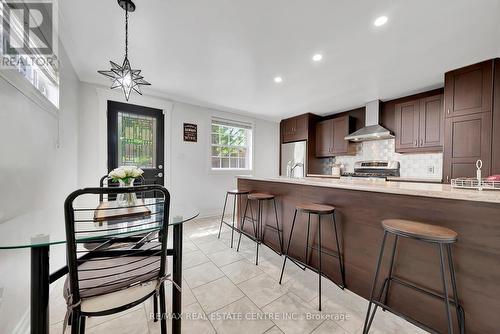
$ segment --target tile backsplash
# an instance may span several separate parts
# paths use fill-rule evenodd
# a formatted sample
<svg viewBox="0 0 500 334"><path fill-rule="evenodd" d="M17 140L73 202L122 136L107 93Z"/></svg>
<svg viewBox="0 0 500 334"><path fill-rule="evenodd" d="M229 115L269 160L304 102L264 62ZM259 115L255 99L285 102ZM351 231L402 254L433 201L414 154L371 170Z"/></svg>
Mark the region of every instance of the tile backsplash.
<svg viewBox="0 0 500 334"><path fill-rule="evenodd" d="M443 153L403 154L395 153L395 139L386 139L388 140L366 141L357 144L356 155L346 156L339 156L329 159L325 159L324 168L324 173L329 174L331 170L329 166L334 162L338 164L343 164L346 172L353 172L355 162L362 160L395 160L400 162L400 171L401 177L420 178L442 178L442 171Z"/></svg>

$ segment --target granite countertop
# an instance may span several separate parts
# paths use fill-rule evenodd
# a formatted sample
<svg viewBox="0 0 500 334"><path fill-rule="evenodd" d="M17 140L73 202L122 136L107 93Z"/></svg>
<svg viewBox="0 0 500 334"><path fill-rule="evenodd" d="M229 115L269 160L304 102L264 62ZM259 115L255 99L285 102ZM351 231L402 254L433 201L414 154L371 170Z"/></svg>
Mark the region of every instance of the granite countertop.
<svg viewBox="0 0 500 334"><path fill-rule="evenodd" d="M329 178L340 179L340 176L337 176L329 174L307 174L307 177L325 178Z"/></svg>
<svg viewBox="0 0 500 334"><path fill-rule="evenodd" d="M431 183L442 183L442 179L440 178L424 178L404 177L387 177L387 181L407 182L412 182Z"/></svg>
<svg viewBox="0 0 500 334"><path fill-rule="evenodd" d="M454 189L449 184L433 183L409 182L389 182L382 180L338 179L330 178L308 177L299 179L295 178L279 177L236 176L237 178L250 180L296 184L354 190L406 195L471 201L495 203L500 204L500 191L490 190L483 190L483 191L464 189Z"/></svg>

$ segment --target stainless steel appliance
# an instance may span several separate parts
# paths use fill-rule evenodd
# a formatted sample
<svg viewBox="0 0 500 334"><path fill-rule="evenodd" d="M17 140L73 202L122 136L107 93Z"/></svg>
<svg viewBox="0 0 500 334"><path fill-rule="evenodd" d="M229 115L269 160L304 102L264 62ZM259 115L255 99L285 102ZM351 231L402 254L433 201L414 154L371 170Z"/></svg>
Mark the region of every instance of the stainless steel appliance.
<svg viewBox="0 0 500 334"><path fill-rule="evenodd" d="M286 176L300 178L306 176L307 166L307 141L298 141L300 142L287 143L281 145L281 175Z"/></svg>
<svg viewBox="0 0 500 334"><path fill-rule="evenodd" d="M379 124L380 104L380 100L376 100L370 102L366 104L365 113L365 127L362 128L352 133L345 137L345 140L353 141L356 142L372 140L377 140L394 138L394 136L390 131Z"/></svg>
<svg viewBox="0 0 500 334"><path fill-rule="evenodd" d="M390 176L396 177L400 176L400 165L398 161L376 160L369 161L361 161L355 162L354 168L354 172L348 173L342 173L342 178L350 177L363 178L377 178L384 179Z"/></svg>

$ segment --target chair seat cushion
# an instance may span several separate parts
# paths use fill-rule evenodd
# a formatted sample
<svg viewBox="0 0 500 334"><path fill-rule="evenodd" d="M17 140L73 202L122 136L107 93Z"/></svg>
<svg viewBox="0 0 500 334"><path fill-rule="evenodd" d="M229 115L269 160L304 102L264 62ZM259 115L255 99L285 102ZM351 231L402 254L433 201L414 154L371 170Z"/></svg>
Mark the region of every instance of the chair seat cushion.
<svg viewBox="0 0 500 334"><path fill-rule="evenodd" d="M155 280L133 286L129 288L99 296L82 299L81 307L81 311L87 313L96 313L114 309L137 301L155 292L158 280Z"/></svg>
<svg viewBox="0 0 500 334"><path fill-rule="evenodd" d="M126 256L122 257L118 257L97 259L95 258L85 262L79 266L79 291L82 302L82 312L84 307L88 309L97 309L104 310L124 305L146 296L156 288L156 283L159 277L160 257L156 256ZM67 278L64 285L64 296L67 301L70 294L69 278ZM108 297L109 301L105 301Z"/></svg>

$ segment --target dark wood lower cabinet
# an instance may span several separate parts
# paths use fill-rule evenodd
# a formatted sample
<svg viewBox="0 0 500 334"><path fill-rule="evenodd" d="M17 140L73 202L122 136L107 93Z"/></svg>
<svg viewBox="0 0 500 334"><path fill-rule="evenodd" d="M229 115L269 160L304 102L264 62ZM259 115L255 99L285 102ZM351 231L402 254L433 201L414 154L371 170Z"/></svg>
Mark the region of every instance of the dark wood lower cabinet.
<svg viewBox="0 0 500 334"><path fill-rule="evenodd" d="M485 177L491 174L492 124L492 112L446 118L445 125L444 166L443 173L445 182L449 183L452 178L465 177L476 177L476 162L480 159L483 163L482 172Z"/></svg>
<svg viewBox="0 0 500 334"><path fill-rule="evenodd" d="M271 193L277 197L279 222L282 227L286 247L296 204L306 202L325 203L336 207L336 219L340 226L341 244L345 262L347 289L368 299L383 234L381 220L389 218L411 219L450 228L458 233L458 242L452 247L460 302L465 310L466 334L498 333L500 308L500 239L500 204L369 192L254 180L238 179L238 188ZM395 275L440 293L442 289L440 273L438 248L429 244L400 238L396 255ZM396 310L418 320L442 333L446 333L446 316L443 302L401 286L394 284L389 295L388 304ZM317 251L310 252L308 260L303 257L307 230L307 214L298 216L290 251L291 255L314 266L318 265ZM322 218L323 250L335 250L335 235L330 216ZM327 276L337 283L341 283L337 258L323 256L322 265ZM388 270L393 239L388 239L381 274L385 276ZM279 243L275 233L267 233L264 243L276 248ZM274 209L272 205L263 208L264 219L273 222ZM311 226L311 240L317 239L317 224L314 219ZM251 224L247 224L248 232L252 233ZM455 324L454 333L460 333ZM455 320L455 309L451 315ZM376 317L381 316L381 309Z"/></svg>

